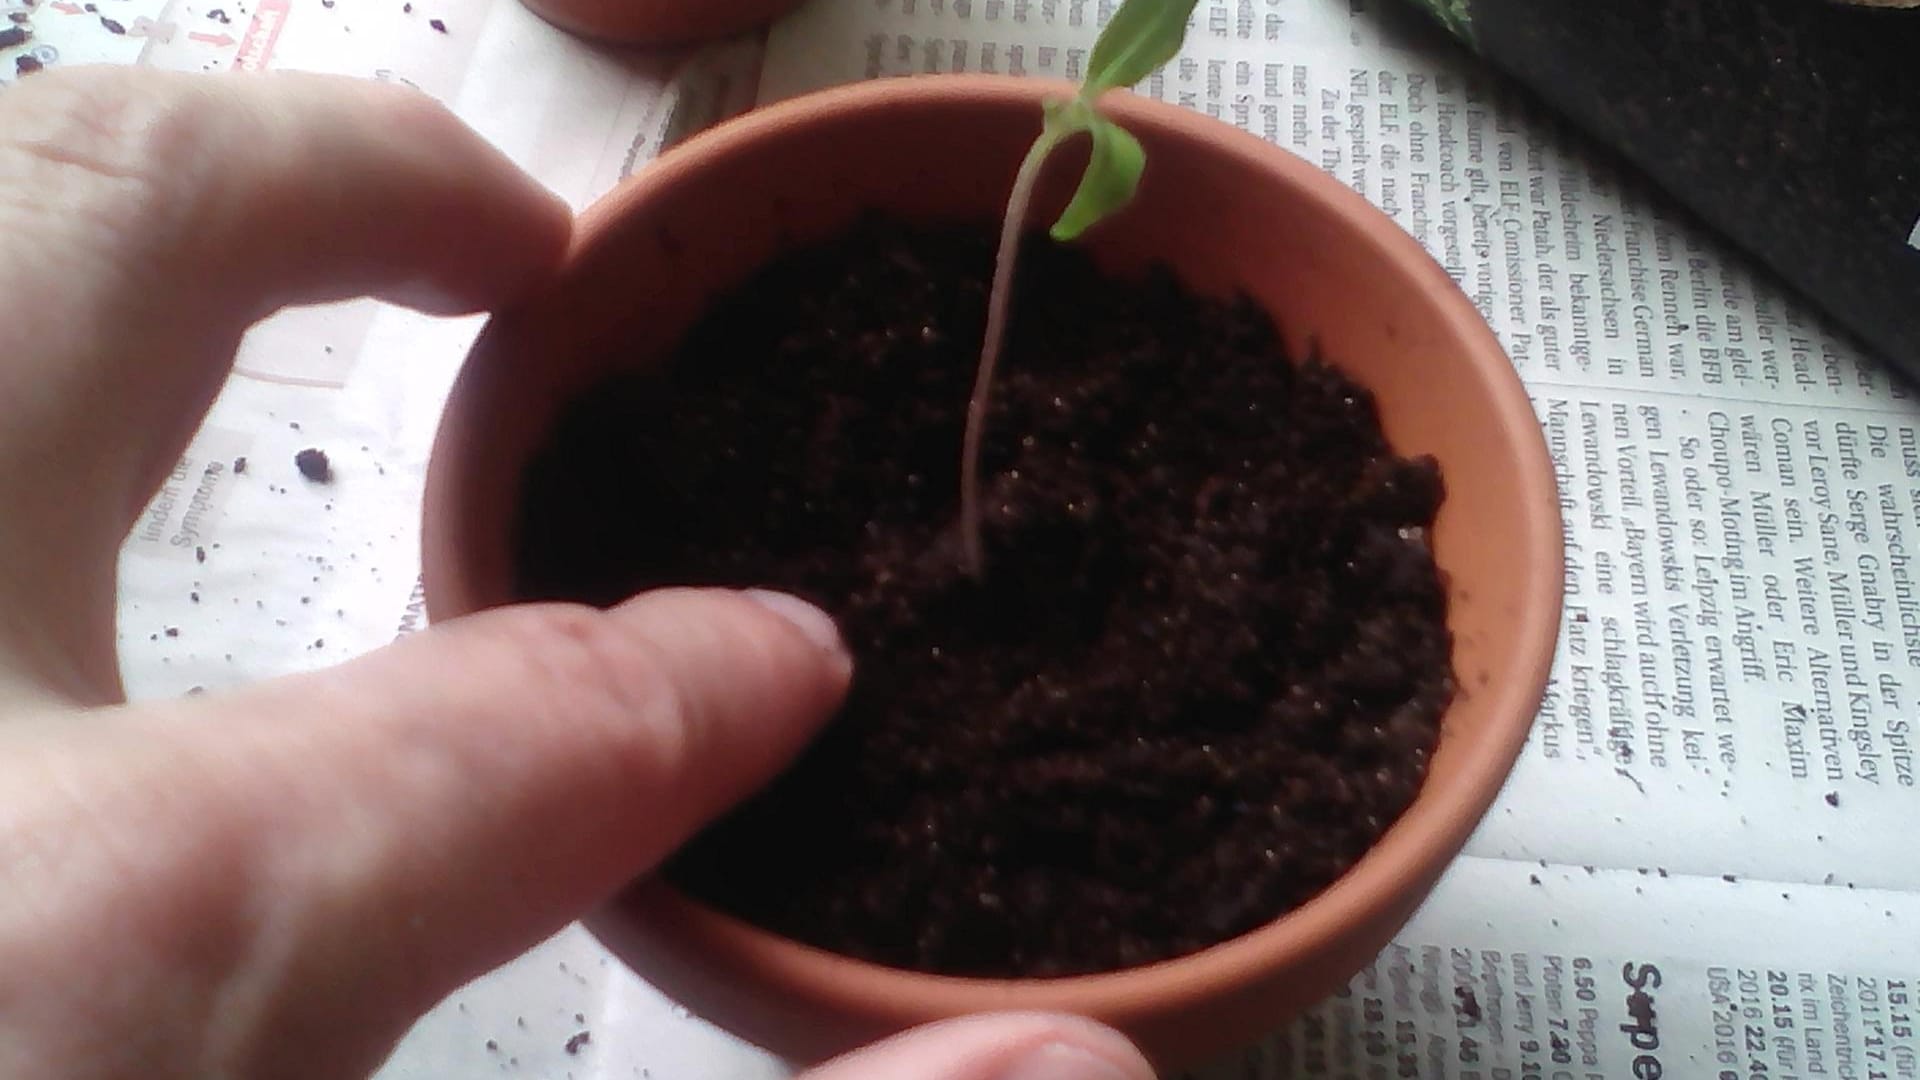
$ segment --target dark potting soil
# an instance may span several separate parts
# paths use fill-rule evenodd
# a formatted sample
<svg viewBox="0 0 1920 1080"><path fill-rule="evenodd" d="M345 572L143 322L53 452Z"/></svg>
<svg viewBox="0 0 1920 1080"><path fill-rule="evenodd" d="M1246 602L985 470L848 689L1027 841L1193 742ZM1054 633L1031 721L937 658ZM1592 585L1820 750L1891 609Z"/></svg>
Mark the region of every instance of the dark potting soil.
<svg viewBox="0 0 1920 1080"><path fill-rule="evenodd" d="M307 480L323 484L330 483L332 479L331 463L325 452L315 448L308 448L297 452L295 456L295 465L300 474Z"/></svg>
<svg viewBox="0 0 1920 1080"><path fill-rule="evenodd" d="M666 871L690 895L801 941L897 966L959 974L1050 975L1120 968L1197 950L1261 925L1315 895L1363 855L1418 791L1453 687L1443 588L1425 539L1443 492L1433 461L1396 459L1382 438L1370 395L1327 365L1288 362L1270 320L1250 303L1197 299L1162 271L1128 283L1104 278L1081 252L1036 238L1026 250L983 463L987 575L978 583L963 572L956 524L962 428L982 331L992 245L985 229L914 230L872 219L833 242L786 257L716 304L664 374L622 376L582 397L528 472L520 531L521 594L607 603L667 583L773 586L808 597L836 616L857 663L843 715L771 789L696 840Z"/></svg>

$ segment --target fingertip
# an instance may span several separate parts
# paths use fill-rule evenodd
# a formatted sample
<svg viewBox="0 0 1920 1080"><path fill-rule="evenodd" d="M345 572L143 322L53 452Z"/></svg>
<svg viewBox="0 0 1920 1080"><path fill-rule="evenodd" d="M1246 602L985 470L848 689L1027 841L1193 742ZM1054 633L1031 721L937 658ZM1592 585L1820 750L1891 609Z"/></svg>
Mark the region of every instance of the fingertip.
<svg viewBox="0 0 1920 1080"><path fill-rule="evenodd" d="M292 296L274 295L272 304L352 296L362 292L429 314L448 317L498 309L533 291L563 264L572 242L574 217L571 207L439 99L406 83L292 72L267 75L249 98L281 152L277 183L253 185L270 195L244 215L248 221L275 221L276 246L255 254L252 264L276 266L275 277L298 283ZM274 263L290 247L298 258L292 265Z"/></svg>
<svg viewBox="0 0 1920 1080"><path fill-rule="evenodd" d="M1139 1074L1131 1073L1110 1057L1096 1053L1083 1046L1067 1042L1049 1042L1014 1057L995 1073L990 1080L1138 1080Z"/></svg>
<svg viewBox="0 0 1920 1080"><path fill-rule="evenodd" d="M1034 1018L1047 1026L1047 1036L1008 1057L986 1080L1156 1080L1156 1070L1137 1047L1117 1030L1083 1017L1043 1014Z"/></svg>
<svg viewBox="0 0 1920 1080"><path fill-rule="evenodd" d="M798 597L762 590L668 586L641 594L615 607L610 614L636 640L649 641L672 660L665 666L683 703L699 703L697 712L753 719L763 742L795 749L831 719L847 693L854 664L830 616ZM696 736L713 729L694 716L690 726Z"/></svg>
<svg viewBox="0 0 1920 1080"><path fill-rule="evenodd" d="M1010 1013L970 1017L923 1026L834 1061L806 1074L801 1080L1089 1080L1155 1080L1154 1068L1126 1037L1105 1025L1081 1017L1040 1013Z"/></svg>
<svg viewBox="0 0 1920 1080"><path fill-rule="evenodd" d="M434 200L414 209L422 219L412 249L430 257L413 259L427 275L381 289L381 298L434 315L459 315L496 309L534 291L563 264L573 241L574 213L568 203L435 98L409 87L375 82L368 89L385 100L375 110L390 120L388 137L424 149L429 164L418 176L439 175L438 184L420 183L416 188Z"/></svg>
<svg viewBox="0 0 1920 1080"><path fill-rule="evenodd" d="M527 177L520 189L497 199L494 218L485 227L450 243L457 253L428 275L395 283L380 290L381 299L433 316L458 316L496 310L530 294L556 273L570 250L574 220L570 206L556 194Z"/></svg>
<svg viewBox="0 0 1920 1080"><path fill-rule="evenodd" d="M817 649L827 660L840 679L850 678L853 662L835 620L822 609L792 594L757 588L744 590L742 597L776 615Z"/></svg>

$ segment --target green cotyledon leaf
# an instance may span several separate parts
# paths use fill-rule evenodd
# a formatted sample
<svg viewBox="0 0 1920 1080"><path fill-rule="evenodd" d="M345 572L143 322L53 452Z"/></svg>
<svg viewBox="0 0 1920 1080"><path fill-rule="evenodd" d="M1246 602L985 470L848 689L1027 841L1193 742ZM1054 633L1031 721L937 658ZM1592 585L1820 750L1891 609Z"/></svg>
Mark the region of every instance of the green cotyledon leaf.
<svg viewBox="0 0 1920 1080"><path fill-rule="evenodd" d="M1125 0L1097 39L1090 57L1081 96L1090 102L1108 89L1132 86L1175 56L1184 40L1187 23L1198 0Z"/></svg>
<svg viewBox="0 0 1920 1080"><path fill-rule="evenodd" d="M1145 165L1145 152L1134 136L1114 122L1089 112L1087 129L1093 141L1088 166L1071 201L1050 231L1054 239L1064 242L1074 240L1088 228L1125 206L1136 193Z"/></svg>

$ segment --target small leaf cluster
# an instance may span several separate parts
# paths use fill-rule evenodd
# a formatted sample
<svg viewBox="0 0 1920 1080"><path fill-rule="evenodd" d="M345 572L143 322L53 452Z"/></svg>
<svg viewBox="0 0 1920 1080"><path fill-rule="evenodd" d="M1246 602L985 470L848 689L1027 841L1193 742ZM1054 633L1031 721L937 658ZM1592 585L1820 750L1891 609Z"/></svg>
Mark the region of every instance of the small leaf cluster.
<svg viewBox="0 0 1920 1080"><path fill-rule="evenodd" d="M1093 150L1077 191L1050 232L1056 240L1069 241L1131 201L1145 168L1145 153L1135 136L1097 111L1096 100L1110 89L1131 87L1173 58L1181 47L1196 0L1127 0L1105 27L1093 49L1079 93L1071 100L1048 102L1040 141L1049 148L1082 131L1090 135Z"/></svg>

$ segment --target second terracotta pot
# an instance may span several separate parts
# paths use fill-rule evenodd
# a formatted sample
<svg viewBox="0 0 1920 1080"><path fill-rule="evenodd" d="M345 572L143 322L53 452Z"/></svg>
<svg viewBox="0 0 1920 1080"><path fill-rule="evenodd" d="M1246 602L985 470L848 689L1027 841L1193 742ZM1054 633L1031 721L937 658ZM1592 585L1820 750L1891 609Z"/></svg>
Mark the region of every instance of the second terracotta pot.
<svg viewBox="0 0 1920 1080"><path fill-rule="evenodd" d="M641 882L590 921L592 929L643 976L702 1016L791 1059L808 1062L920 1022L994 1009L1045 1009L1089 1015L1120 1027L1166 1067L1189 1065L1254 1040L1335 990L1378 953L1431 889L1498 793L1526 738L1544 689L1558 634L1563 566L1557 489L1540 427L1507 357L1469 300L1412 239L1352 191L1290 153L1190 111L1118 93L1106 107L1143 142L1149 161L1137 203L1084 239L1101 262L1124 273L1161 259L1202 290L1244 290L1271 311L1298 355L1312 347L1372 389L1395 450L1438 457L1449 490L1432 539L1448 583L1459 681L1423 791L1368 855L1324 893L1270 925L1194 955L1116 973L1039 981L950 978L892 970L803 946L703 907L658 881ZM871 208L918 220L997 220L1019 159L1040 126L1042 98L1071 88L1037 80L955 76L884 81L828 91L756 112L687 142L633 178L585 215L562 279L538 299L494 319L476 346L451 399L431 464L425 518L426 603L437 620L511 601L511 529L522 470L565 402L619 365L662 361L712 298L788 246L827 236ZM1036 221L1061 204L1079 163L1063 153L1044 183Z"/></svg>
<svg viewBox="0 0 1920 1080"><path fill-rule="evenodd" d="M802 0L522 0L527 7L542 18L575 34L611 42L638 45L686 44L742 33L770 22L798 5Z"/></svg>

